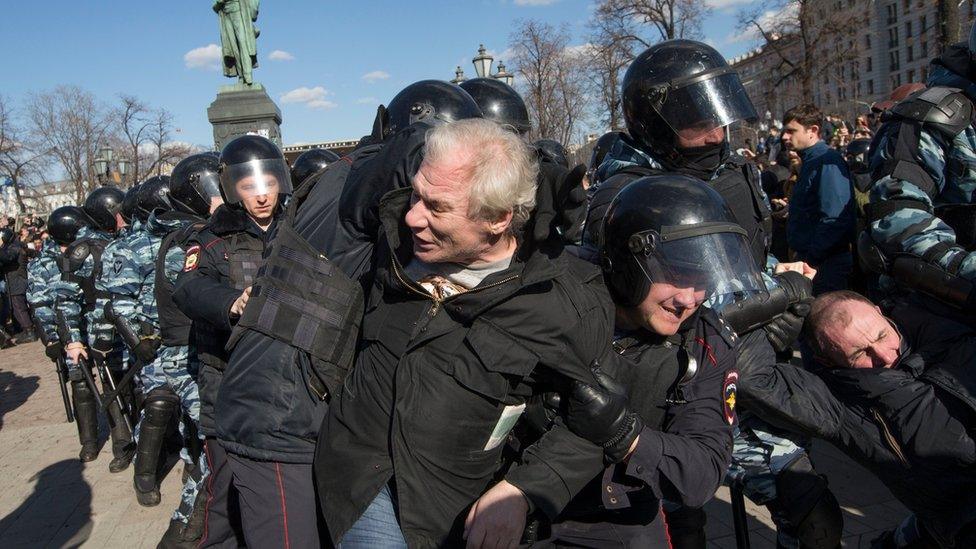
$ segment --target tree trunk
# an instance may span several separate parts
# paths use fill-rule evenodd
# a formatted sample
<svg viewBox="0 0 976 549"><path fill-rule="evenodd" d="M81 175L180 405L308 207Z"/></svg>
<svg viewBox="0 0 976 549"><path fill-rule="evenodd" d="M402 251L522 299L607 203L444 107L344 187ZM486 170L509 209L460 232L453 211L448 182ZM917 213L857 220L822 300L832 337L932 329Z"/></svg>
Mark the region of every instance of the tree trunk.
<svg viewBox="0 0 976 549"><path fill-rule="evenodd" d="M939 34L940 49L943 51L951 45L959 41L959 20L956 0L938 0Z"/></svg>

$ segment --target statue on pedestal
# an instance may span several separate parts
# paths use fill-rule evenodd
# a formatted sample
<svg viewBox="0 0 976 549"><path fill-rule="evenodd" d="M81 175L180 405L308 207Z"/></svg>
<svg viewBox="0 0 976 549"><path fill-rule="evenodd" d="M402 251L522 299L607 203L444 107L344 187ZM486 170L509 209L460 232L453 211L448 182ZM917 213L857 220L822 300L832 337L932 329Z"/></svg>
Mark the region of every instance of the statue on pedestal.
<svg viewBox="0 0 976 549"><path fill-rule="evenodd" d="M252 74L252 69L258 67L256 44L256 40L260 33L254 25L258 16L259 0L216 0L213 5L213 10L218 14L222 49L223 71L225 76L230 78L237 77L240 84L250 87L253 83Z"/></svg>

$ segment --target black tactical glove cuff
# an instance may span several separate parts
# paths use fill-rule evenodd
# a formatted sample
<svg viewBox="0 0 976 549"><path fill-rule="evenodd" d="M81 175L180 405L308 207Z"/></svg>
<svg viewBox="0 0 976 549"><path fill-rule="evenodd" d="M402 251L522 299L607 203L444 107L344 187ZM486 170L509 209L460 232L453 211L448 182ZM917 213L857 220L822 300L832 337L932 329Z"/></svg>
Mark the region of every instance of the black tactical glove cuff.
<svg viewBox="0 0 976 549"><path fill-rule="evenodd" d="M155 337L145 337L140 339L140 342L132 350L133 353L142 364L150 364L156 357L156 352L159 346L159 339Z"/></svg>
<svg viewBox="0 0 976 549"><path fill-rule="evenodd" d="M46 356L52 361L56 361L60 359L63 355L63 345L59 342L55 342L46 346L45 351Z"/></svg>
<svg viewBox="0 0 976 549"><path fill-rule="evenodd" d="M788 297L790 303L797 303L812 298L812 280L800 273L793 271L788 271L772 276L778 285L782 288Z"/></svg>
<svg viewBox="0 0 976 549"><path fill-rule="evenodd" d="M634 441L638 438L644 427L643 421L637 413L629 412L626 416L625 421L621 423L617 433L609 440L603 444L604 452L606 460L611 463L617 463L623 461L627 456Z"/></svg>

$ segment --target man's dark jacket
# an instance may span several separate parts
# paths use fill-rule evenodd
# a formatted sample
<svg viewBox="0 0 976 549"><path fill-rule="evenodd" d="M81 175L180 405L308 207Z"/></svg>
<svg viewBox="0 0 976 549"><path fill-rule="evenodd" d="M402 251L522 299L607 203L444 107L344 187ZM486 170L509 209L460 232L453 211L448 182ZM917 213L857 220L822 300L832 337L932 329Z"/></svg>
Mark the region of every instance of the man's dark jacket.
<svg viewBox="0 0 976 549"><path fill-rule="evenodd" d="M553 390L570 379L591 380L590 364L609 349L611 318L610 303L597 269L561 251L548 254L529 245L521 245L511 266L486 278L479 286L438 303L402 272L412 256L412 239L402 220L409 206L410 189L389 192L380 205L382 235L374 251L374 274L368 292L357 361L338 399L334 401L320 434L314 470L322 509L333 542L339 540L391 478L397 495L400 527L410 546L428 547L459 543L467 510L490 485L501 460L502 440L492 449L488 442L506 406L522 406L532 395ZM558 425L521 454L521 459L504 478L524 492L531 505L554 517L579 489L603 469L601 450Z"/></svg>
<svg viewBox="0 0 976 549"><path fill-rule="evenodd" d="M25 295L27 290L27 265L29 261L28 248L18 239L16 238L10 242L4 244L0 251L0 270L6 283L6 290L9 295Z"/></svg>
<svg viewBox="0 0 976 549"><path fill-rule="evenodd" d="M214 212L208 223L189 243L186 263L176 282L172 297L178 308L193 321L190 340L200 359L201 365L198 381L201 405L200 417L201 431L206 436L217 436L214 408L227 364L227 353L224 349L233 326L230 311L231 306L249 284L258 267L242 261L240 271L231 267L237 253L253 253L264 248L265 232L260 230L244 211L222 206ZM232 413L232 419L250 424L262 418L250 417Z"/></svg>
<svg viewBox="0 0 976 549"><path fill-rule="evenodd" d="M778 417L790 416L786 425L833 442L874 473L906 507L916 514L931 535L948 547L960 529L976 520L976 444L972 435L976 426L976 336L971 328L946 320L912 304L898 303L887 313L899 328L907 347L898 363L890 369L823 368L815 374L787 365L777 365L755 375L754 388L745 404L763 409L765 419L775 423ZM759 378L763 378L768 391L764 396Z"/></svg>

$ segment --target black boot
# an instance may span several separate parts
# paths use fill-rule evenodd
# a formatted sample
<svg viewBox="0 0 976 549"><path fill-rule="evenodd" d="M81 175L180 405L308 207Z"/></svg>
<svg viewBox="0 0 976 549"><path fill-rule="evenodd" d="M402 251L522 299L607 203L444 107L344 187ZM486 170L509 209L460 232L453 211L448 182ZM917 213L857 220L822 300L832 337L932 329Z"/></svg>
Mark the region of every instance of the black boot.
<svg viewBox="0 0 976 549"><path fill-rule="evenodd" d="M157 549L176 549L197 547L202 537L206 512L205 508L207 497L206 493L202 490L197 494L192 511L186 523L178 520L171 520L170 525L157 546Z"/></svg>
<svg viewBox="0 0 976 549"><path fill-rule="evenodd" d="M38 339L33 330L29 328L20 332L16 337L14 341L17 344L24 344L34 342Z"/></svg>
<svg viewBox="0 0 976 549"><path fill-rule="evenodd" d="M146 398L143 419L136 451L135 465L134 486L139 504L143 506L154 506L159 504L161 498L158 486L157 474L160 461L160 455L171 417L179 405L178 397L172 391L164 390L153 390Z"/></svg>
<svg viewBox="0 0 976 549"><path fill-rule="evenodd" d="M117 473L127 469L133 458L135 451L135 443L133 440L133 436L125 420L124 412L120 408L118 403L112 403L108 408L108 413L111 427L110 436L112 441L113 459L108 466L111 473Z"/></svg>
<svg viewBox="0 0 976 549"><path fill-rule="evenodd" d="M16 344L13 338L0 326L0 349L5 349L13 346Z"/></svg>
<svg viewBox="0 0 976 549"><path fill-rule="evenodd" d="M72 399L81 448L79 458L80 462L89 462L95 460L98 454L98 406L93 393L84 381L71 381Z"/></svg>

